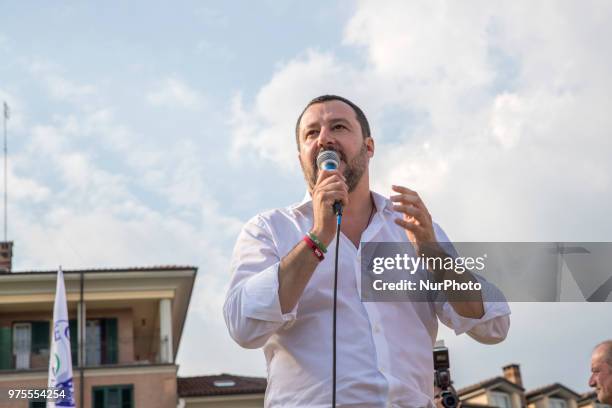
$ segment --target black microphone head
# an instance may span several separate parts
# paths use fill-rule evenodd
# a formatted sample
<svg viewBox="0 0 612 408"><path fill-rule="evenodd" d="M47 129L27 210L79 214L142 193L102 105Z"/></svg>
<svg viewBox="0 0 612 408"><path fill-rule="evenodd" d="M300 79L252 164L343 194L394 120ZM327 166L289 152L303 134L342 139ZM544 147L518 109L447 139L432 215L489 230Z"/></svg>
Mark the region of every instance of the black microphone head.
<svg viewBox="0 0 612 408"><path fill-rule="evenodd" d="M318 168L322 170L334 170L338 168L340 163L340 159L338 153L332 150L324 150L319 153L317 157L316 163Z"/></svg>

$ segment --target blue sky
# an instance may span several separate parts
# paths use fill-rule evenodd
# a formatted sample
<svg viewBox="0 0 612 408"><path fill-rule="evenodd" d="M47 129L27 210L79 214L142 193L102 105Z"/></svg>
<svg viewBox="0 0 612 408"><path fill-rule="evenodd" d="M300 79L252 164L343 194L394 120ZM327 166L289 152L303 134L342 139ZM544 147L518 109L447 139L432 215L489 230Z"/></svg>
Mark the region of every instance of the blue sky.
<svg viewBox="0 0 612 408"><path fill-rule="evenodd" d="M181 375L220 373L266 375L262 351L241 350L228 337L220 313L233 243L242 224L259 211L300 201L305 189L294 150L293 125L300 110L309 99L321 93L342 93L361 105L371 121L377 149L371 170L374 189L388 195L390 183L409 185L421 193L434 216L452 239L470 241L611 241L610 163L612 119L610 109L612 50L605 41L612 36L612 6L606 1L573 2L561 1L494 3L412 2L189 2L169 3L136 1L123 4L86 2L24 3L0 2L0 97L12 107L9 129L9 237L15 241L15 269L35 269L166 264L193 264L201 268L179 357ZM590 348L611 333L609 304L514 304L510 336L501 346L481 346L465 336L457 337L444 328L440 333L450 347L454 377L460 387L501 373L501 366L513 362L521 364L528 389L559 381L580 392L586 391Z"/></svg>

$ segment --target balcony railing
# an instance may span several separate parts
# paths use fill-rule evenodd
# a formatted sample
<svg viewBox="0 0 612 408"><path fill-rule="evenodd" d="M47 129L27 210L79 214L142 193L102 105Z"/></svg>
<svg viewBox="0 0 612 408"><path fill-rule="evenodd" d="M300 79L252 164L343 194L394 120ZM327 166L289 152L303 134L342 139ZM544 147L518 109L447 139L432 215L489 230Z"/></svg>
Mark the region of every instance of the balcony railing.
<svg viewBox="0 0 612 408"><path fill-rule="evenodd" d="M118 341L111 342L103 341L93 341L86 342L83 349L84 355L84 367L96 367L117 365L142 364L158 364L171 360L172 352L169 348L169 339L160 339L160 336L135 336L133 337L119 338ZM36 351L21 351L30 349L29 344L13 344L12 361L8 370L38 370L48 368L50 352L48 348L42 348ZM73 344L72 350L72 363L74 367L78 367L78 345Z"/></svg>

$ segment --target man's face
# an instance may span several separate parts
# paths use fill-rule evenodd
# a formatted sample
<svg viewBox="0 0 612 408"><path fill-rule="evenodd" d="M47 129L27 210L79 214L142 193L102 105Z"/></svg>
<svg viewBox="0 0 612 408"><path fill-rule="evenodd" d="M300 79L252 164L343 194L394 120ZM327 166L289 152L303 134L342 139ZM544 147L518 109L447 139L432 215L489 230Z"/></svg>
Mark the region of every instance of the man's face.
<svg viewBox="0 0 612 408"><path fill-rule="evenodd" d="M321 150L333 150L337 152L340 158L339 171L346 177L349 193L353 191L367 169L369 158L373 156L374 145L371 137L364 140L359 122L353 109L342 101L333 100L312 105L305 111L300 122L299 133L299 141L300 145L299 154L300 163L310 191L314 188L318 175L319 170L316 164L316 158Z"/></svg>
<svg viewBox="0 0 612 408"><path fill-rule="evenodd" d="M591 367L592 374L589 381L589 386L594 387L597 394L597 398L601 403L612 404L612 369L606 360L605 347L601 346L593 351L591 363L592 369Z"/></svg>

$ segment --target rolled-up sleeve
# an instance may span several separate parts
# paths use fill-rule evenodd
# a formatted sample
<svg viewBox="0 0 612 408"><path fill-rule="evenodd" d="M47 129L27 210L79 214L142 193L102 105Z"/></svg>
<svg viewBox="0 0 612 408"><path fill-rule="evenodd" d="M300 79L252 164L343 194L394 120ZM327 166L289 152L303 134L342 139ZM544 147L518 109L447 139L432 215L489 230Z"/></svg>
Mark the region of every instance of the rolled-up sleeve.
<svg viewBox="0 0 612 408"><path fill-rule="evenodd" d="M488 344L495 344L501 342L506 338L510 324L510 320L509 316L511 312L508 304L503 294L496 286L477 274L472 274L481 285L481 294L483 301L484 315L478 319L465 317L458 314L449 302L445 300L446 296L443 292L439 293L439 298L444 300L439 300L435 302L436 313L441 322L450 328L454 330L457 335L465 333L481 343Z"/></svg>
<svg viewBox="0 0 612 408"><path fill-rule="evenodd" d="M282 314L278 292L278 272L280 261L278 250L271 233L264 220L259 216L248 222L242 230L237 241L232 258L232 277L224 305L224 317L231 337L241 346L247 348L255 348L262 347L268 339L274 333L287 322L294 320L296 316L297 306L290 313Z"/></svg>
<svg viewBox="0 0 612 408"><path fill-rule="evenodd" d="M479 342L485 344L495 344L504 340L508 333L510 325L510 320L509 316L511 312L505 297L501 291L494 285L482 277L474 273L473 275L481 285L481 293L483 301L484 315L478 319L464 317L458 314L449 302L444 300L434 302L436 313L441 322L450 328L454 330L457 335L465 333ZM458 256L457 252L446 234L439 225L434 224L434 229L438 240L446 251L453 256ZM441 298L445 298L444 294L440 292Z"/></svg>
<svg viewBox="0 0 612 408"><path fill-rule="evenodd" d="M441 322L450 328L454 330L457 335L466 333L479 342L485 344L495 344L501 342L506 338L510 325L510 309L508 305L505 301L495 301L493 302L483 301L485 315L478 319L463 317L456 312L450 303L446 302L442 302L436 303L436 312ZM486 299L486 294L482 297Z"/></svg>

